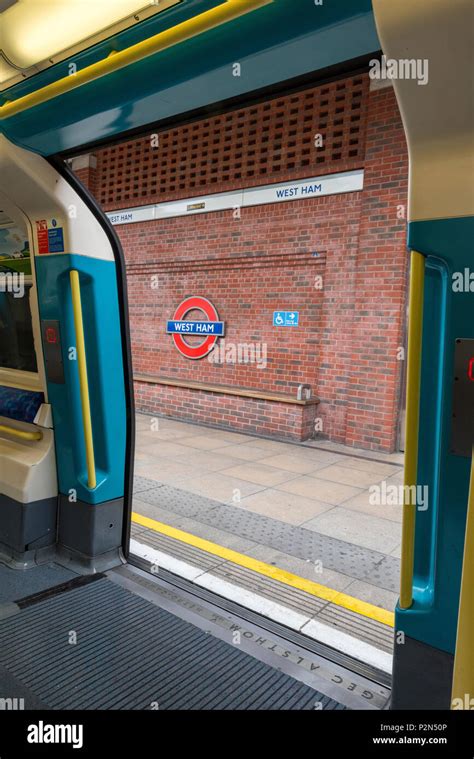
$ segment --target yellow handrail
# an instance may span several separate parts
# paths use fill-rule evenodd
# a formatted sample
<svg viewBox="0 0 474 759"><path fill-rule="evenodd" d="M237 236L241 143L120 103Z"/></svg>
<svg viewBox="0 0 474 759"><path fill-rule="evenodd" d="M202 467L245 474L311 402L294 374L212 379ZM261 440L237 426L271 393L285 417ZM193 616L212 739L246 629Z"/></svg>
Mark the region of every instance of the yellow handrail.
<svg viewBox="0 0 474 759"><path fill-rule="evenodd" d="M92 427L89 387L87 370L87 366L84 331L82 307L79 274L77 270L70 270L70 278L73 310L76 336L76 344L81 400L83 424L86 453L86 459L88 478L88 485L89 489L94 489L97 483L96 476L95 460Z"/></svg>
<svg viewBox="0 0 474 759"><path fill-rule="evenodd" d="M149 56L162 51L204 32L215 28L236 18L273 2L273 0L225 0L227 1L177 25L105 58L73 74L69 75L38 90L12 101L6 102L0 109L0 120L13 116L29 108L33 107L122 68L137 62Z"/></svg>
<svg viewBox="0 0 474 759"><path fill-rule="evenodd" d="M411 502L412 486L417 485L417 472L421 363L425 261L424 255L412 250L411 257L407 369L406 414L406 441L405 445L404 494L401 563L400 594L399 606L403 609L409 608L413 600L413 580L416 503Z"/></svg>
<svg viewBox="0 0 474 759"><path fill-rule="evenodd" d="M473 646L474 634L474 447L473 445L471 464L470 486L469 490L463 563L455 656L452 691L451 708L472 709L471 700L474 696L474 650Z"/></svg>
<svg viewBox="0 0 474 759"><path fill-rule="evenodd" d="M31 441L40 441L43 437L43 433L40 431L26 431L22 430L2 424L0 427L0 434L5 433L12 436L22 440Z"/></svg>

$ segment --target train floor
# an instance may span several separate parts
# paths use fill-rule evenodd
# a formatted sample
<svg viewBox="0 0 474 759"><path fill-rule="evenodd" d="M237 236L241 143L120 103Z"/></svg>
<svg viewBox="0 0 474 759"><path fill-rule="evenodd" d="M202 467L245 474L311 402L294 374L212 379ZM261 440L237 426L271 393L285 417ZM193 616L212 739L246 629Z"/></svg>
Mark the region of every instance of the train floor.
<svg viewBox="0 0 474 759"><path fill-rule="evenodd" d="M388 677L373 667L364 666L335 650L312 642L290 629L243 608L162 569L158 576L143 571L138 565L127 564L101 574L80 576L55 564L20 571L0 565L0 699L15 700L16 708L32 709L241 710L303 710L386 709L390 695Z"/></svg>

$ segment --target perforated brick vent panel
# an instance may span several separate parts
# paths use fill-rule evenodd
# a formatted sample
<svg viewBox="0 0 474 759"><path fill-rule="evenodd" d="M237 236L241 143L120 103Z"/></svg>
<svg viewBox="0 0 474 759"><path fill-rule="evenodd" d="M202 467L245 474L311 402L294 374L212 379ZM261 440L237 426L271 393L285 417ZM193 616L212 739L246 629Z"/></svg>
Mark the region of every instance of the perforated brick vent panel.
<svg viewBox="0 0 474 759"><path fill-rule="evenodd" d="M130 206L209 193L350 169L360 165L364 158L365 129L368 86L368 75L361 75L330 83L162 132L98 151L96 195L100 203L108 208ZM319 145L315 137L320 134L323 138L323 146Z"/></svg>

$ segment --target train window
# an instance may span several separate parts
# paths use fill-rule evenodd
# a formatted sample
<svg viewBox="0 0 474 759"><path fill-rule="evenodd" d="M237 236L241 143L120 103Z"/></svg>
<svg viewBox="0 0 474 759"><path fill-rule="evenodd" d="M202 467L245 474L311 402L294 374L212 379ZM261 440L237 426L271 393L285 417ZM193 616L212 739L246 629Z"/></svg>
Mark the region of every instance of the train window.
<svg viewBox="0 0 474 759"><path fill-rule="evenodd" d="M37 363L34 342L32 319L30 307L30 298L31 282L24 285L24 292L20 298L19 293L0 289L0 368L31 372L37 372Z"/></svg>

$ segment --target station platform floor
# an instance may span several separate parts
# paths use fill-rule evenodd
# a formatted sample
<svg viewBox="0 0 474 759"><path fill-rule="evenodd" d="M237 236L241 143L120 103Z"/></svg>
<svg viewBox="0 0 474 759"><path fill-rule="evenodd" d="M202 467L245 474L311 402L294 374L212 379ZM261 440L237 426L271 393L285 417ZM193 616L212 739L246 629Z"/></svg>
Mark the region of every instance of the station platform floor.
<svg viewBox="0 0 474 759"><path fill-rule="evenodd" d="M336 647L345 649L348 654L389 672L393 634L393 613L398 595L402 506L371 503L371 487L383 496L389 485L403 485L403 454L390 455L349 448L324 441L295 444L234 433L188 423L138 414L131 550L157 571L160 566L241 604Z"/></svg>

